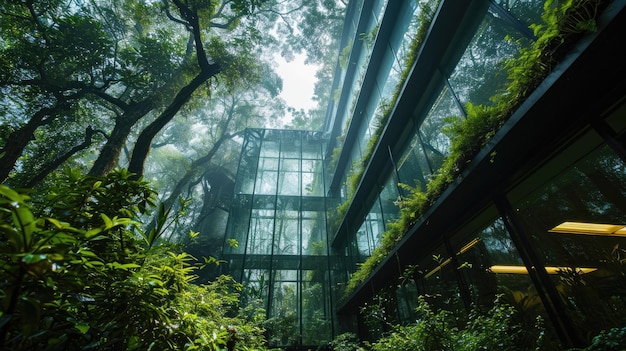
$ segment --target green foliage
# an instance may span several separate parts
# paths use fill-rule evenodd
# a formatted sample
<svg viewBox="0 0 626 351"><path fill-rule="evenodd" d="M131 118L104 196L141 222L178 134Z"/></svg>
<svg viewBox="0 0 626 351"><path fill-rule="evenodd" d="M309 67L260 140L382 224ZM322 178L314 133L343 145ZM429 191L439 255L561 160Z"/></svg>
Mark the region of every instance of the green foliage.
<svg viewBox="0 0 626 351"><path fill-rule="evenodd" d="M145 182L129 180L129 174L124 171L114 172L103 178L88 177L69 170L63 179L45 194L35 193L29 195L0 184L0 344L2 349L21 350L84 350L89 349L110 350L183 349L222 350L228 342L236 342L238 350L263 349L263 330L257 326L262 315L261 311L243 313L239 308L239 293L242 287L226 275L209 284L193 284L199 267L195 258L186 253L172 251L173 245L155 240L147 241L139 229L141 216L148 214L152 207L153 192Z"/></svg>
<svg viewBox="0 0 626 351"><path fill-rule="evenodd" d="M603 331L598 335L593 338L592 343L583 351L603 351L622 350L626 350L626 327L619 328L613 328L607 331Z"/></svg>
<svg viewBox="0 0 626 351"><path fill-rule="evenodd" d="M351 39L350 42L345 45L341 50L339 56L339 63L341 68L345 71L347 68L349 61L349 59L351 52L353 42Z"/></svg>
<svg viewBox="0 0 626 351"><path fill-rule="evenodd" d="M365 349L361 346L357 336L353 333L341 333L331 341L330 345L334 351L360 351Z"/></svg>
<svg viewBox="0 0 626 351"><path fill-rule="evenodd" d="M383 234L383 242L352 276L346 286L344 296L348 295L365 280L390 252L393 247L392 243L400 240L409 227L417 222L449 185L453 183L475 156L492 138L513 112L546 76L564 55L565 49L575 42L580 34L595 29L595 18L598 14L600 5L607 3L602 0L571 0L557 3L551 0L545 2L544 24L532 26L538 39L530 46L521 49L519 56L505 62L508 83L506 91L492 97L493 105L488 106L471 104L466 105L467 119L449 117L447 126L443 131L450 139L451 144L450 151L443 164L427 184L425 194L417 189L411 191L411 195L402 201L401 218L390 225L390 229Z"/></svg>
<svg viewBox="0 0 626 351"><path fill-rule="evenodd" d="M442 310L434 312L423 296L419 296L416 311L418 318L416 323L402 326L398 325L392 327L391 331L373 345L372 350L379 351L387 350L428 351L438 351L442 350L457 351L492 350L509 350L513 351L528 350L540 350L543 340L543 324L541 319L537 320L535 325L525 326L518 322L518 313L514 308L501 302L497 298L493 307L486 314L475 310L471 313L469 319L465 320L451 311Z"/></svg>

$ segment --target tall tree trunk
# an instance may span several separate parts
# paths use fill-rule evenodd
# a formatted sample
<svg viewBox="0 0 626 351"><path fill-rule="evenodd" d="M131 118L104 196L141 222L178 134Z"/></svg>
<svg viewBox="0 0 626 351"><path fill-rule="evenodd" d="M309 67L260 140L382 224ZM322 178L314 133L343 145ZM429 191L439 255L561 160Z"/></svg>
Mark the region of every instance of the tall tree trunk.
<svg viewBox="0 0 626 351"><path fill-rule="evenodd" d="M61 156L46 165L40 170L38 174L29 180L25 185L25 187L30 188L34 186L45 178L49 174L70 158L72 156L78 152L85 149L90 146L93 142L92 138L94 134L99 133L106 137L105 133L101 131L92 129L89 125L86 130L84 141L80 144L74 147L70 150Z"/></svg>
<svg viewBox="0 0 626 351"><path fill-rule="evenodd" d="M134 173L134 178L137 179L143 177L145 161L149 153L152 142L155 136L169 123L184 104L187 103L195 91L210 78L218 74L221 70L220 64L216 63L209 63L202 41L202 31L197 12L186 4L179 0L172 0L174 4L179 10L182 20L187 21L186 26L190 32L193 41L200 72L196 77L179 91L170 105L161 113L159 117L144 129L139 136L135 144L128 169L129 173Z"/></svg>
<svg viewBox="0 0 626 351"><path fill-rule="evenodd" d="M146 99L140 102L130 105L124 110L124 114L116 119L115 125L106 143L102 148L98 157L89 172L89 175L96 176L103 176L109 173L117 166L121 152L133 127L138 121L155 108L155 104L152 99Z"/></svg>
<svg viewBox="0 0 626 351"><path fill-rule="evenodd" d="M35 131L40 127L50 123L54 119L53 116L65 110L68 106L67 104L58 105L51 108L43 108L36 113L27 123L20 128L9 135L4 146L1 151L0 164L0 182L6 180L13 169L24 150L31 140L34 140Z"/></svg>
<svg viewBox="0 0 626 351"><path fill-rule="evenodd" d="M223 133L218 141L215 142L207 154L193 161L189 169L181 179L177 183L172 190L167 198L162 202L165 208L167 209L171 208L179 197L186 185L197 176L202 168L206 168L213 158L225 140L226 141L239 133L229 134ZM157 218L155 216L148 226L145 231L148 232L156 225Z"/></svg>
<svg viewBox="0 0 626 351"><path fill-rule="evenodd" d="M150 150L153 139L173 118L183 105L188 102L194 92L206 81L220 72L220 66L216 64L210 64L208 69L204 69L187 85L179 91L170 105L150 124L141 132L135 144L129 164L128 169L129 173L134 173L134 179L138 179L144 176L144 164Z"/></svg>

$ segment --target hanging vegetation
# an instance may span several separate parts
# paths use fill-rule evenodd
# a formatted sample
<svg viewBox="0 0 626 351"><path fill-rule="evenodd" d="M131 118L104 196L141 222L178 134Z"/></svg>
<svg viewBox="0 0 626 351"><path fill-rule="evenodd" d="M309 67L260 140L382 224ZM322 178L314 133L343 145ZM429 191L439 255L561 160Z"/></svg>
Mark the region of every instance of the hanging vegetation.
<svg viewBox="0 0 626 351"><path fill-rule="evenodd" d="M443 192L460 174L467 166L472 159L488 142L523 101L552 70L571 46L584 34L596 29L595 18L610 1L602 0L571 0L560 3L549 0L544 4L543 24L536 24L531 26L537 39L531 46L522 49L517 57L509 60L504 64L508 74L508 84L504 92L492 97L493 104L489 106L467 104L467 119L456 119L445 131L451 142L450 152L441 167L426 186L425 193L416 188L410 188L410 194L400 202L401 214L399 219L389 224L388 229L383 235L380 246L375 249L372 254L351 276L344 291L344 298L350 294L365 281L378 265L387 257L411 226L415 225L424 214L435 202Z"/></svg>

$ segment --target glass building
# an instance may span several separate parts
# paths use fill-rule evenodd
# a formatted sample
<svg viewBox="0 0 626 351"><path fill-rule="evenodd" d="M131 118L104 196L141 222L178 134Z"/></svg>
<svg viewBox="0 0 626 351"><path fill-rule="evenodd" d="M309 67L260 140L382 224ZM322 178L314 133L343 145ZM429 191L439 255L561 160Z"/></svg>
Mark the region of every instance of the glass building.
<svg viewBox="0 0 626 351"><path fill-rule="evenodd" d="M366 306L379 305L390 322L403 323L413 321L418 296L427 296L434 307L470 312L472 308L489 308L498 294L530 318L542 316L555 350L585 346L602 330L626 326L626 66L622 52L626 25L625 1L593 1L571 18L587 15L596 19L593 30L559 27L568 36L546 51L556 58L539 66L522 66L542 39L543 14L558 5L544 6L544 1L358 0L349 2L333 86L334 98L329 102L323 131L304 131L249 129L244 137L223 255L229 273L243 283L242 302L266 309L269 342L273 346L301 348L323 344L344 331L356 332L362 339L376 340L386 328L369 319ZM534 70L546 72L533 80L523 82Z"/></svg>

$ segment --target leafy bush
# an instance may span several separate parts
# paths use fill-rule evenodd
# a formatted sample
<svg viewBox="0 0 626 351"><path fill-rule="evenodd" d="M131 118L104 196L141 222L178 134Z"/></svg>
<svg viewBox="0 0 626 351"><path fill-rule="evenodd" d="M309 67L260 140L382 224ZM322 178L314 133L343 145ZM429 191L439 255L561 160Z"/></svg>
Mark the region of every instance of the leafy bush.
<svg viewBox="0 0 626 351"><path fill-rule="evenodd" d="M540 350L543 342L543 321L539 318L534 326L524 325L518 321L517 311L513 307L503 303L498 298L490 310L483 314L474 310L463 324L463 316L457 316L452 311L441 310L437 312L433 311L423 296L419 298L417 310L418 320L414 324L393 327L391 332L373 344L372 350L377 351L395 350L402 351L442 351L508 350L512 351L529 350Z"/></svg>
<svg viewBox="0 0 626 351"><path fill-rule="evenodd" d="M357 336L353 333L343 333L338 335L334 340L330 342L330 345L334 351L358 351L365 350L361 346Z"/></svg>
<svg viewBox="0 0 626 351"><path fill-rule="evenodd" d="M103 178L87 177L70 170L55 186L46 192L26 194L0 184L0 348L14 350L108 350L185 349L220 350L229 345L239 350L264 349L263 330L257 326L263 314L258 311L241 311L238 304L238 295L242 287L227 276L207 284L193 284L194 272L199 266L193 257L169 243L159 240L161 230L169 219L161 218L156 229L146 233L141 231L140 219L154 207L153 199L154 193L145 182L132 180L126 171L117 171Z"/></svg>
<svg viewBox="0 0 626 351"><path fill-rule="evenodd" d="M579 350L584 351L621 351L626 350L626 327L619 328L613 328L607 331L603 331L601 332L593 338L591 344L587 348L581 349L570 349L569 351Z"/></svg>

